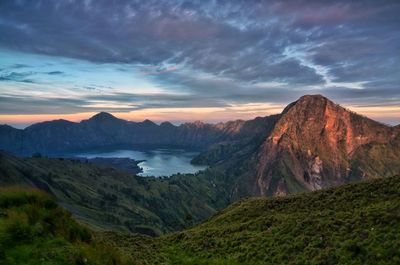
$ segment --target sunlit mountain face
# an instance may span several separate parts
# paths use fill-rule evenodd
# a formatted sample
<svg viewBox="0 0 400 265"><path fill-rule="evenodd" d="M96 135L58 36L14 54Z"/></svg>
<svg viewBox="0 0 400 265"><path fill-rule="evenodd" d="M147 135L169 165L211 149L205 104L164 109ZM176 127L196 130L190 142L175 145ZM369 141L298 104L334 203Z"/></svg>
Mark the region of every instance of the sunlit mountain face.
<svg viewBox="0 0 400 265"><path fill-rule="evenodd" d="M110 112L120 118L137 121L147 119L158 121L170 120L175 123L197 120L212 122L252 118L280 112L284 106L305 94L322 94L352 110L383 122L395 125L400 123L400 1L388 1L206 1L105 1L59 1L1 0L0 5L0 122L22 127L41 121L61 118L76 121L85 119L100 111Z"/></svg>

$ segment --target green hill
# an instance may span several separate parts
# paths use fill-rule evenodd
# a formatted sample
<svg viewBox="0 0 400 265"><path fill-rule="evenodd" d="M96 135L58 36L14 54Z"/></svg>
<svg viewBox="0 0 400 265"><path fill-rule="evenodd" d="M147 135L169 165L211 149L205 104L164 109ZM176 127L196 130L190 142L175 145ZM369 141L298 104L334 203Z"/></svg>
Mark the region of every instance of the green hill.
<svg viewBox="0 0 400 265"><path fill-rule="evenodd" d="M400 176L347 185L315 192L271 199L263 198L252 198L237 202L200 225L188 230L159 238L150 239L131 236L105 235L107 243L114 240L116 246L123 246L122 250L134 256L139 264L153 264L160 262L167 264L400 264Z"/></svg>
<svg viewBox="0 0 400 265"><path fill-rule="evenodd" d="M58 206L52 197L40 191L31 189L22 189L12 188L6 189L2 188L0 191L0 264L48 265L79 264L108 265L128 264L127 260L124 259L115 248L97 242L93 236L90 230L76 222L67 211Z"/></svg>
<svg viewBox="0 0 400 265"><path fill-rule="evenodd" d="M35 190L13 189L0 189L0 264L124 264L129 261L135 264L400 264L400 176L394 177L372 180L319 191L276 198L252 198L235 203L201 224L184 231L160 237L110 232L93 232L74 221L68 213L59 207L51 197Z"/></svg>
<svg viewBox="0 0 400 265"><path fill-rule="evenodd" d="M180 230L199 222L227 206L229 202L226 182L222 172L210 169L200 174L177 175L167 178L138 177L128 173L121 172L111 168L103 167L77 160L57 159L52 159L44 157L20 158L0 152L0 186L31 186L39 188L55 196L58 202L80 220L100 230L110 230L126 232L133 232L154 235Z"/></svg>

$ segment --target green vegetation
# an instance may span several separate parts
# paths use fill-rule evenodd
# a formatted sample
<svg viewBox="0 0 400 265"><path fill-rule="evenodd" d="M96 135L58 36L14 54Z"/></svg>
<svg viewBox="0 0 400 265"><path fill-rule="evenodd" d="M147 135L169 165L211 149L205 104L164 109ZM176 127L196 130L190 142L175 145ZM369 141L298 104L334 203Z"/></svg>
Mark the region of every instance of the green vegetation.
<svg viewBox="0 0 400 265"><path fill-rule="evenodd" d="M60 208L50 196L36 190L26 189L0 189L0 264L125 264L130 261L134 264L274 264L400 264L400 176L372 180L314 192L269 199L265 198L252 198L235 203L201 224L184 231L159 237L112 232L94 232L74 221L66 211Z"/></svg>
<svg viewBox="0 0 400 265"><path fill-rule="evenodd" d="M0 264L17 264L32 265L39 264L43 265L68 264L108 264L112 265L123 264L128 264L126 259L123 258L115 248L106 245L98 242L94 238L90 230L76 222L68 212L58 206L51 196L37 190L29 189L10 188L6 189L2 188L0 191Z"/></svg>
<svg viewBox="0 0 400 265"><path fill-rule="evenodd" d="M201 221L215 213L229 204L228 187L224 174L216 169L208 170L196 175L189 174L185 175L180 174L167 178L147 178L139 177L110 168L101 167L88 163L63 159L52 159L43 157L25 158L18 158L0 152L0 185L35 186L55 196L61 205L70 211L81 221L99 230L110 230L126 232L134 232L152 235L157 235L184 229Z"/></svg>
<svg viewBox="0 0 400 265"><path fill-rule="evenodd" d="M400 177L389 177L314 192L270 199L264 198L252 198L237 202L203 223L188 230L170 235L152 239L126 235L122 241L120 236L107 234L107 242L114 241L116 246L123 244L123 251L134 256L138 264L155 264L159 262L166 264L400 264Z"/></svg>
<svg viewBox="0 0 400 265"><path fill-rule="evenodd" d="M400 165L399 161L400 155L400 134L391 143L387 144L372 143L359 147L355 152L352 158L352 173L350 177L360 175L365 177L363 178L375 178L392 176L400 174Z"/></svg>

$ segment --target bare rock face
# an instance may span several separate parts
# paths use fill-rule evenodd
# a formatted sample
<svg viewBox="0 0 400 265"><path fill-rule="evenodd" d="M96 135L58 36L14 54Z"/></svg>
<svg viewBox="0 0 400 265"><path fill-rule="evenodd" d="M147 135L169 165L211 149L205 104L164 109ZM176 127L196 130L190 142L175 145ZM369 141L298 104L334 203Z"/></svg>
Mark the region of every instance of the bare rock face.
<svg viewBox="0 0 400 265"><path fill-rule="evenodd" d="M313 96L303 96L297 101L289 105L283 112L281 117L270 134L266 139L257 152L254 159L256 179L252 194L273 195L282 184L282 179L286 180L286 189L290 192L295 192L303 189L310 190L316 190L321 188L346 182L351 174L351 165L352 157L359 147L369 144L385 144L390 142L396 135L395 129L354 113L334 103L323 96L317 95Z"/></svg>
<svg viewBox="0 0 400 265"><path fill-rule="evenodd" d="M304 178L304 180L311 184L312 186L312 190L318 190L322 188L322 181L323 163L319 156L317 154L312 160L310 164L309 162L309 167L307 171L305 171L305 174L308 174L309 178L309 179Z"/></svg>

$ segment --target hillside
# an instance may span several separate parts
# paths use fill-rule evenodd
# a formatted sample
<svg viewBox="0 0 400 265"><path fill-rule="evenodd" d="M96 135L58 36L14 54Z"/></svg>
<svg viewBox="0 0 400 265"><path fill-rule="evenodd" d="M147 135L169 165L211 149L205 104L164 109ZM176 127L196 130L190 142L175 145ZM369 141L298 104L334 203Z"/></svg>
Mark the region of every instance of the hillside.
<svg viewBox="0 0 400 265"><path fill-rule="evenodd" d="M212 125L198 122L177 126L167 123L157 125L147 120L139 124L118 119L107 113L101 113L81 123L73 123L61 120L37 124L19 132L14 138L7 133L6 144L16 147L21 145L11 142L29 132L34 132L36 146L33 150L45 150L53 152L71 147L68 143L79 144L71 139L76 136L86 147L94 144L105 145L127 140L136 142L143 134L131 134L134 127L150 138L162 131L154 144L180 138L184 144L186 140L192 143L207 138L207 144L218 140L192 162L209 164L210 168L198 174L180 174L167 178L143 178L111 168L96 166L86 162L42 157L20 158L4 153L0 153L0 185L17 185L38 187L54 195L60 203L77 217L97 228L157 235L184 229L203 220L234 201L250 196L279 196L330 187L361 180L400 175L400 132L397 127L391 127L352 112L319 95L307 95L287 106L282 113L248 121L236 121ZM165 133L172 130L189 130L191 135L188 139L177 133L172 139ZM211 128L215 132L213 140L204 134ZM13 131L12 127L4 126L0 130ZM53 144L61 149L51 149ZM30 143L24 135L24 143Z"/></svg>
<svg viewBox="0 0 400 265"><path fill-rule="evenodd" d="M97 229L104 230L127 231L155 235L180 230L203 220L228 205L229 201L227 182L223 173L213 169L208 170L196 175L176 175L169 178L162 178L140 177L113 169L88 163L78 160L54 159L42 157L26 158L20 158L0 152L0 186L22 186L39 188L55 196L59 204L69 210L75 217Z"/></svg>
<svg viewBox="0 0 400 265"><path fill-rule="evenodd" d="M55 264L59 265L68 264L118 265L129 264L133 263L125 258L114 248L101 243L97 241L90 230L76 222L69 213L57 205L53 198L46 194L37 190L29 189L8 189L0 188L0 264L19 264L30 265L43 264Z"/></svg>
<svg viewBox="0 0 400 265"><path fill-rule="evenodd" d="M165 264L398 264L400 260L400 176L378 179L308 193L276 198L254 198L243 200L232 205L201 224L185 231L161 237L151 237L140 235L109 232L93 232L78 223L49 196L36 190L24 189L0 189L0 263L9 264Z"/></svg>
<svg viewBox="0 0 400 265"><path fill-rule="evenodd" d="M237 202L203 223L188 230L159 238L149 238L131 235L105 234L103 240L114 244L127 254L133 255L138 264L153 264L157 261L166 264L400 264L400 176L387 178L372 180L313 192L276 198L252 198Z"/></svg>

